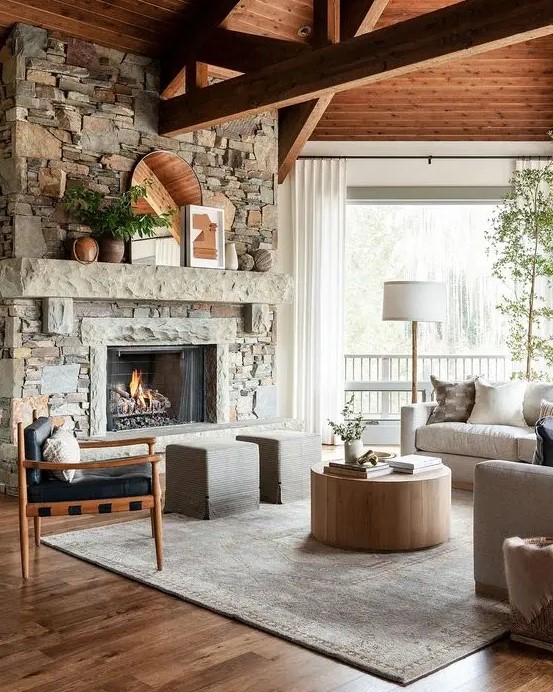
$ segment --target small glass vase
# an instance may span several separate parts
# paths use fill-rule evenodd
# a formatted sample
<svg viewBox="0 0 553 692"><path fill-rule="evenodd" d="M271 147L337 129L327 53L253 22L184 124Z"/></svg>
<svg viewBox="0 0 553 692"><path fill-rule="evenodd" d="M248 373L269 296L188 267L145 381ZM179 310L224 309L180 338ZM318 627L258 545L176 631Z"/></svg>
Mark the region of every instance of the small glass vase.
<svg viewBox="0 0 553 692"><path fill-rule="evenodd" d="M345 463L351 464L355 464L360 457L362 456L363 452L363 443L361 439L360 439L344 443L344 455Z"/></svg>

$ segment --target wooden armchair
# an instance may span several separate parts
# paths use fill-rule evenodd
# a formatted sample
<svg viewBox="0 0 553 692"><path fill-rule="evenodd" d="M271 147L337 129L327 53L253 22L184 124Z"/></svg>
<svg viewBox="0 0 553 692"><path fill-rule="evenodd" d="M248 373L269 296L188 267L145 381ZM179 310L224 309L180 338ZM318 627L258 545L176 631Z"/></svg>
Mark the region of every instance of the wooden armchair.
<svg viewBox="0 0 553 692"><path fill-rule="evenodd" d="M155 438L148 437L111 441L79 441L80 449L106 448L136 445L147 445L148 454L92 462L70 463L57 463L42 461L42 448L45 441L53 432L53 420L46 417L39 417L33 411L33 423L24 429L22 422L18 424L19 514L22 574L25 580L29 575L29 518L33 516L34 524L35 545L40 546L41 518L53 516L73 516L150 509L152 532L155 542L157 565L158 570L162 570L162 513L159 468L160 455L154 452ZM79 470L78 476L70 483L52 478L51 470Z"/></svg>

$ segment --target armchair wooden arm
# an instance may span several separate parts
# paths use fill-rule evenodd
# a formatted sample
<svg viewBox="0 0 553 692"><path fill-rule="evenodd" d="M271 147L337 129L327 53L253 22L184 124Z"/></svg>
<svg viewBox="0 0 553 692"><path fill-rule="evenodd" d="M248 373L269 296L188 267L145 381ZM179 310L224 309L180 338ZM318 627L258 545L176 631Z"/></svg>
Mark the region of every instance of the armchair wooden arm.
<svg viewBox="0 0 553 692"><path fill-rule="evenodd" d="M91 440L79 441L79 447L82 449L95 449L126 446L147 445L153 452L153 448L157 441L155 437L143 437L139 438L134 438L115 440Z"/></svg>
<svg viewBox="0 0 553 692"><path fill-rule="evenodd" d="M162 459L159 454L125 457L93 462L85 462L65 463L23 460L22 465L25 469L56 470L90 470L112 468L122 467L145 463L157 464Z"/></svg>

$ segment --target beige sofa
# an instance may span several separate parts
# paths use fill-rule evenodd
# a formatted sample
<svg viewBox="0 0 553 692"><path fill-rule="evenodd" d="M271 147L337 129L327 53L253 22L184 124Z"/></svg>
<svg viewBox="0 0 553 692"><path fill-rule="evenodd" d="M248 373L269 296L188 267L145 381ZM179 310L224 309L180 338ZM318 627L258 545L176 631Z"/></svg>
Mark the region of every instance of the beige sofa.
<svg viewBox="0 0 553 692"><path fill-rule="evenodd" d="M534 426L539 415L541 400L553 398L553 383L531 383L527 385L525 394L523 412L528 427L519 427L500 425L487 425L463 423L438 423L427 425L428 418L436 402L416 404L401 407L401 455L408 454L434 455L441 457L444 463L451 468L453 487L468 489L473 487L475 464L485 460L502 460L516 462L532 463L536 443Z"/></svg>

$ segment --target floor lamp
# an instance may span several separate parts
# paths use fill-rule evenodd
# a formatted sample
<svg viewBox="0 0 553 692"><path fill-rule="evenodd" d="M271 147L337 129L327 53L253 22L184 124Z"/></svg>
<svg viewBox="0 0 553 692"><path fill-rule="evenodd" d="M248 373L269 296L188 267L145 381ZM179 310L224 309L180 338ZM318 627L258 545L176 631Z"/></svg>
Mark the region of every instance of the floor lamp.
<svg viewBox="0 0 553 692"><path fill-rule="evenodd" d="M418 391L417 352L417 330L418 322L444 322L446 317L446 287L444 283L438 282L412 281L391 281L384 283L383 314L383 320L408 321L412 323L412 402L416 404Z"/></svg>

